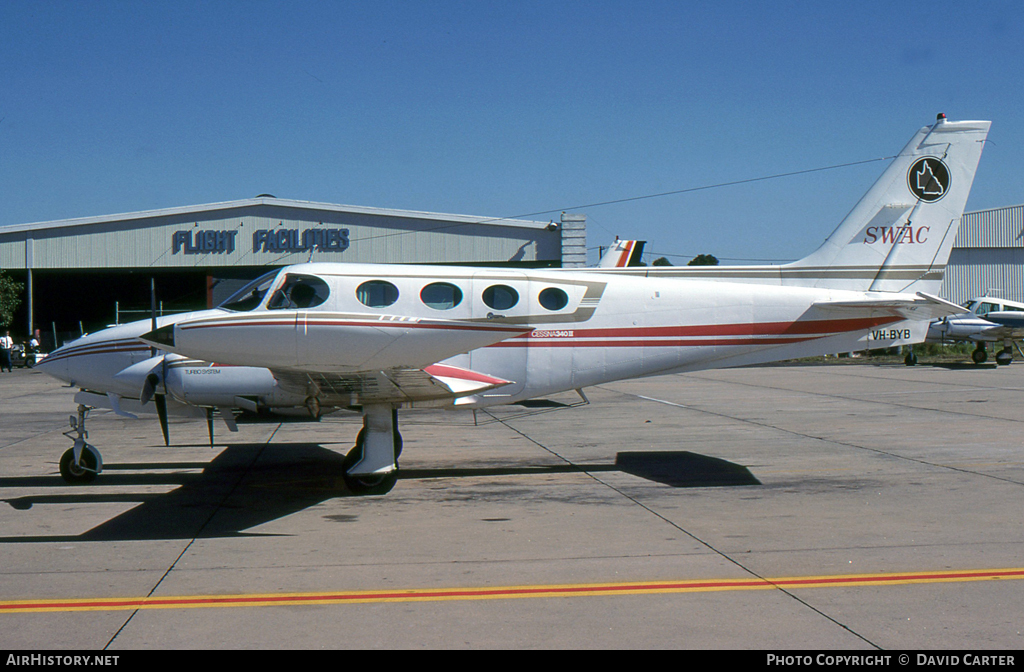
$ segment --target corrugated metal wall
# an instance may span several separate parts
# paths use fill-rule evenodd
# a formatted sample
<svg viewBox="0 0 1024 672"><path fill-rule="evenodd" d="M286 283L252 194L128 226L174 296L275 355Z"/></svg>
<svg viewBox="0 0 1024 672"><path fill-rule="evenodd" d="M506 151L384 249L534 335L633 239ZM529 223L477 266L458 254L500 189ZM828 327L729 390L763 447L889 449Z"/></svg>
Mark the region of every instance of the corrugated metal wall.
<svg viewBox="0 0 1024 672"><path fill-rule="evenodd" d="M942 297L959 304L986 294L1016 301L1024 301L1024 204L1002 208L965 213L945 273L941 293Z"/></svg>
<svg viewBox="0 0 1024 672"><path fill-rule="evenodd" d="M956 248L991 248L1024 247L1024 205L965 213L962 220L954 246Z"/></svg>
<svg viewBox="0 0 1024 672"><path fill-rule="evenodd" d="M560 233L538 222L520 226L469 219L446 221L439 217L392 216L280 206L265 204L198 212L132 218L64 226L44 226L10 233L0 232L0 269L73 269L164 268L223 267L278 265L314 261L414 263L536 261L558 261L561 254ZM295 251L267 249L258 242L257 232L293 231L292 238L286 236L282 240L302 241L307 231L323 232L335 229L335 241L345 240L345 246L336 245L334 250L306 249ZM221 240L231 242L209 252L200 251L203 232L221 233Z"/></svg>

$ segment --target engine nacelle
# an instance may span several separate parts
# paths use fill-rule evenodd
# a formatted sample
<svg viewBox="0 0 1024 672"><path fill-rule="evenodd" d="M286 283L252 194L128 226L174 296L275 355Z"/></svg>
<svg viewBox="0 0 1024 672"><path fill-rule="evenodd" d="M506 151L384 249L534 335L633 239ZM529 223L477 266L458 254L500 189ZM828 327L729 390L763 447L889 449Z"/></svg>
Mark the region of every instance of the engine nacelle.
<svg viewBox="0 0 1024 672"><path fill-rule="evenodd" d="M227 408L237 407L236 398L255 399L259 407L301 407L305 405L305 396L282 390L269 370L264 368L224 366L182 361L167 366L166 385L169 394L178 401L194 405Z"/></svg>

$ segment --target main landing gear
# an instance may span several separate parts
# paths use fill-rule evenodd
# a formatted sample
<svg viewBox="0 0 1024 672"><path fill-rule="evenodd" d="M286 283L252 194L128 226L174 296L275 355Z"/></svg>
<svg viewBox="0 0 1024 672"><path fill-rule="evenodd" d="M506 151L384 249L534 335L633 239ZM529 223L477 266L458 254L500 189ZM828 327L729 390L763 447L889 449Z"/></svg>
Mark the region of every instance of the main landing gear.
<svg viewBox="0 0 1024 672"><path fill-rule="evenodd" d="M393 488L398 478L398 459L402 451L402 438L398 430L397 408L389 404L372 404L363 406L363 427L358 434L354 448L346 455L343 464L343 476L347 487L354 495L376 495L385 494ZM70 430L63 433L74 441L73 446L64 453L60 460L60 472L66 483L78 485L92 482L103 469L102 457L97 449L87 442L86 420L90 407L80 403L77 416L70 416Z"/></svg>
<svg viewBox="0 0 1024 672"><path fill-rule="evenodd" d="M1012 352L1013 343L1012 339L1004 339L1003 348L996 356L996 360L997 364L1002 366L1011 364L1013 359Z"/></svg>
<svg viewBox="0 0 1024 672"><path fill-rule="evenodd" d="M343 463L343 476L347 487L355 495L378 495L385 494L393 488L398 478L398 467L397 460L402 450L402 439L398 429L397 408L389 404L372 404L363 406L363 427L358 434L354 448L347 455Z"/></svg>
<svg viewBox="0 0 1024 672"><path fill-rule="evenodd" d="M1013 359L1012 352L1013 341L1004 341L1004 348L997 353L995 357L997 364L1003 366L1011 364ZM972 350L972 361L976 364L982 364L986 362L988 358L986 347L984 342L979 342L973 352Z"/></svg>
<svg viewBox="0 0 1024 672"><path fill-rule="evenodd" d="M85 426L89 408L83 404L79 404L77 417L71 416L69 421L71 429L63 434L74 441L73 447L69 449L62 455L59 465L61 475L68 484L85 484L93 481L103 468L102 458L98 450L86 441L88 434Z"/></svg>

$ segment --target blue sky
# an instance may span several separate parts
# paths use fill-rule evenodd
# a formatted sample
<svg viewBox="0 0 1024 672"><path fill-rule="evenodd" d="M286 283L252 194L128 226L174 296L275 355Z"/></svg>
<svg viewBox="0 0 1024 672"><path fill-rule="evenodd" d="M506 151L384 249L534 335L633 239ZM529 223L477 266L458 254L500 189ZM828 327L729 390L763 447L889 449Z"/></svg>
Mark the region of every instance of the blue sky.
<svg viewBox="0 0 1024 672"><path fill-rule="evenodd" d="M544 220L576 206L891 156L940 111L955 119L992 119L993 126L967 209L1024 204L1024 4L1017 2L757 2L359 1L58 2L3 0L0 11L0 226L240 199L267 192L286 199ZM798 176L579 210L588 214L588 244L594 247L619 237L647 239L648 259L669 253L677 264L701 252L729 260L792 260L810 252L826 237L885 167L882 161Z"/></svg>

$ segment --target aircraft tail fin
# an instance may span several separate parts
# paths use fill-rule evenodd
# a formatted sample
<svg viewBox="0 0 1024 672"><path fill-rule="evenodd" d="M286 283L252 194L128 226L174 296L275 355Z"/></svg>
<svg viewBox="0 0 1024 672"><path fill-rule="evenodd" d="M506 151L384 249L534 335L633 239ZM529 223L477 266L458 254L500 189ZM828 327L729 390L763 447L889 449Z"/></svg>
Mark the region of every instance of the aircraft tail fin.
<svg viewBox="0 0 1024 672"><path fill-rule="evenodd" d="M819 249L803 259L784 266L783 277L795 284L864 291L938 293L991 122L987 121L948 121L940 114L935 124L921 128L876 182Z"/></svg>
<svg viewBox="0 0 1024 672"><path fill-rule="evenodd" d="M640 266L642 254L646 241L624 240L616 239L612 245L602 257L598 264L598 268L628 267L626 266Z"/></svg>

